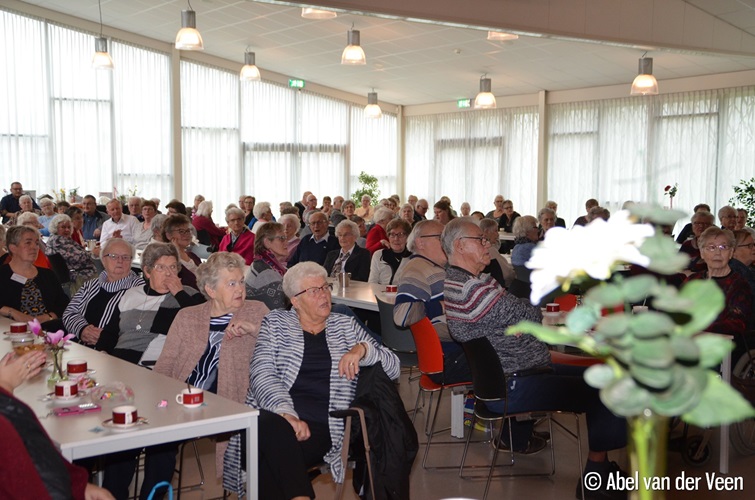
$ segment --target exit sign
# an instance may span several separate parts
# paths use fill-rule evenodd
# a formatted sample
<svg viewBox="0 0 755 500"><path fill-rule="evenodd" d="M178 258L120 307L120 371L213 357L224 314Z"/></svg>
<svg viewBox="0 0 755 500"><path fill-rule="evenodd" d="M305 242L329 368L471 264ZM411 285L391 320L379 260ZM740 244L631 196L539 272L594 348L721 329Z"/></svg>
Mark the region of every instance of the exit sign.
<svg viewBox="0 0 755 500"><path fill-rule="evenodd" d="M304 80L298 79L289 79L289 87L292 88L298 88L300 89L305 87L305 83Z"/></svg>
<svg viewBox="0 0 755 500"><path fill-rule="evenodd" d="M457 108L471 108L471 101L470 97L465 99L461 99L457 100Z"/></svg>

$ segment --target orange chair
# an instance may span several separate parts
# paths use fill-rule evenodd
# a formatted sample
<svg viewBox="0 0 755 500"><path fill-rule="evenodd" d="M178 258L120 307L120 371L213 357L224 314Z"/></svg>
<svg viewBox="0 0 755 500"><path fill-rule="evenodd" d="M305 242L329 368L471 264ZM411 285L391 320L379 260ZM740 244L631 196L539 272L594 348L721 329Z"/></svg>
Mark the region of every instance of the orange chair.
<svg viewBox="0 0 755 500"><path fill-rule="evenodd" d="M437 384L428 375L443 373L444 363L444 356L439 338L429 318L424 318L410 327L417 350L418 364L421 375L419 381L419 389L414 412L414 418L416 418L420 397L424 393L430 393L425 425L425 432L427 439L422 465L425 469L430 446L434 432L437 415L444 389L455 387L472 386L472 381L450 384ZM430 421L430 415L432 411L433 395L438 391L438 396L434 413ZM457 468L454 466L447 467L432 467L435 468Z"/></svg>

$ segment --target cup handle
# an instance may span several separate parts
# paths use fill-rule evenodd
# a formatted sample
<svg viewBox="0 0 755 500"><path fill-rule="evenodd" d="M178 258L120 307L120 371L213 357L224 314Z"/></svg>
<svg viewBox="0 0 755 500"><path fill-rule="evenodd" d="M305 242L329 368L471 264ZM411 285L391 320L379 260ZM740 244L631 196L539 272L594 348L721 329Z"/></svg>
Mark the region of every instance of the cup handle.
<svg viewBox="0 0 755 500"><path fill-rule="evenodd" d="M180 404L183 404L183 399L182 394L178 394L177 396L176 394L176 402Z"/></svg>

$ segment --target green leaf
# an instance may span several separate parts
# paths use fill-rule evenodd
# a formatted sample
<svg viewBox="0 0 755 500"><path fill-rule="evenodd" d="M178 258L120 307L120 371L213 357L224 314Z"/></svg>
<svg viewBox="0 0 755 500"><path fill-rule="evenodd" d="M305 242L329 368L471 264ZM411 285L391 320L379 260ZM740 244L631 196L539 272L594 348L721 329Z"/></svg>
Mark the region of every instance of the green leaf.
<svg viewBox="0 0 755 500"><path fill-rule="evenodd" d="M570 332L584 332L593 328L596 323L598 318L594 310L588 307L578 307L571 311L566 318L566 326Z"/></svg>
<svg viewBox="0 0 755 500"><path fill-rule="evenodd" d="M595 388L600 389L605 387L616 378L613 369L607 365L603 364L598 364L588 367L583 376L588 385Z"/></svg>
<svg viewBox="0 0 755 500"><path fill-rule="evenodd" d="M708 427L729 424L750 418L755 417L755 410L750 403L743 398L741 394L723 381L714 372L707 372L708 382L698 405L690 411L683 414L682 419L686 422L701 427Z"/></svg>
<svg viewBox="0 0 755 500"><path fill-rule="evenodd" d="M667 314L661 313L654 311L647 311L634 315L630 316L629 330L636 338L652 338L664 334L672 332L676 326L674 322L669 318Z"/></svg>
<svg viewBox="0 0 755 500"><path fill-rule="evenodd" d="M648 391L638 386L630 376L624 376L611 382L607 386L600 390L600 398L604 405L614 413L620 416L631 416L639 414L645 408L650 404L650 397Z"/></svg>
<svg viewBox="0 0 755 500"><path fill-rule="evenodd" d="M671 345L675 359L684 364L691 365L696 365L700 361L701 353L701 349L695 341L689 338L676 336L671 338Z"/></svg>
<svg viewBox="0 0 755 500"><path fill-rule="evenodd" d="M636 303L644 300L648 296L652 295L658 286L658 280L652 275L645 274L632 277L625 280L621 283L621 289L626 300L631 303Z"/></svg>
<svg viewBox="0 0 755 500"><path fill-rule="evenodd" d="M673 239L658 232L653 237L645 239L640 248L640 252L651 259L647 267L651 271L667 275L675 274L685 269L689 262L689 255L678 251L676 244Z"/></svg>
<svg viewBox="0 0 755 500"><path fill-rule="evenodd" d="M680 219L687 215L685 212L677 210L668 210L657 205L643 204L636 204L629 209L632 215L652 223L663 225L673 225Z"/></svg>
<svg viewBox="0 0 755 500"><path fill-rule="evenodd" d="M624 334L627 330L629 326L631 316L622 313L620 314L614 314L600 318L595 326L595 330L606 337L618 337Z"/></svg>
<svg viewBox="0 0 755 500"><path fill-rule="evenodd" d="M655 368L647 367L636 364L631 364L629 368L629 372L636 382L650 388L659 391L667 390L673 384L673 371L668 368Z"/></svg>
<svg viewBox="0 0 755 500"><path fill-rule="evenodd" d="M521 333L526 334L530 334L542 341L551 344L577 344L585 336L584 332L578 333L571 332L564 328L553 328L537 323L527 321L523 321L515 325L510 326L506 331L507 336Z"/></svg>
<svg viewBox="0 0 755 500"><path fill-rule="evenodd" d="M667 369L674 363L674 357L670 339L663 337L660 338L647 340L636 339L631 347L633 364L638 364L642 366L657 369Z"/></svg>
<svg viewBox="0 0 755 500"><path fill-rule="evenodd" d="M692 339L699 348L700 352L700 366L706 368L714 368L718 367L725 356L734 349L734 344L731 340L716 334L701 334L693 337Z"/></svg>
<svg viewBox="0 0 755 500"><path fill-rule="evenodd" d="M718 316L723 309L725 304L725 298L723 293L716 283L711 280L693 280L686 283L679 292L679 298L691 300L691 306L682 311L691 314L691 320L685 324L678 326L676 333L682 335L692 335L704 331Z"/></svg>
<svg viewBox="0 0 755 500"><path fill-rule="evenodd" d="M651 403L650 408L660 414L668 416L676 416L690 410L696 406L699 402L704 390L706 379L700 381L691 370L679 367L675 367L673 371L673 381L669 389L660 394L651 394Z"/></svg>
<svg viewBox="0 0 755 500"><path fill-rule="evenodd" d="M620 287L613 284L604 284L589 289L584 299L586 303L593 303L603 307L613 307L624 304L624 297Z"/></svg>

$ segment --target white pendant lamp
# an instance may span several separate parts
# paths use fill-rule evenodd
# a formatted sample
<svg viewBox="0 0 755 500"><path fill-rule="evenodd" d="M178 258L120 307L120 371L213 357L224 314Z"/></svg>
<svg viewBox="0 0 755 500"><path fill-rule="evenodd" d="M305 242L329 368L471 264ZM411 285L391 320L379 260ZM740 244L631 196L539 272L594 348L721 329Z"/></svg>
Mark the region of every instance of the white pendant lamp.
<svg viewBox="0 0 755 500"><path fill-rule="evenodd" d="M181 28L177 34L175 42L176 49L181 50L204 50L203 41L200 33L196 28L196 12L192 8L190 2L188 2L189 8L188 10L182 10L181 15Z"/></svg>
<svg viewBox="0 0 755 500"><path fill-rule="evenodd" d="M382 117L382 111L378 103L378 97L377 93L373 91L368 93L368 103L364 110L364 116L367 118L376 119Z"/></svg>
<svg viewBox="0 0 755 500"><path fill-rule="evenodd" d="M474 101L474 109L492 109L496 108L496 99L491 90L492 86L492 82L490 78L487 78L483 75L480 80L480 90Z"/></svg>
<svg viewBox="0 0 755 500"><path fill-rule="evenodd" d="M360 44L360 31L352 29L347 32L347 45L342 54L341 65L366 65L366 56Z"/></svg>
<svg viewBox="0 0 755 500"><path fill-rule="evenodd" d="M630 95L658 95L659 91L657 80L652 74L653 58L643 57L639 59L639 65L638 74L631 85Z"/></svg>
<svg viewBox="0 0 755 500"><path fill-rule="evenodd" d="M113 60L108 52L107 43L107 39L102 36L102 31L103 27L102 20L101 2L98 0L99 15L100 23L100 36L95 39L95 52L92 61L92 69L113 70L114 66Z"/></svg>
<svg viewBox="0 0 755 500"><path fill-rule="evenodd" d="M261 78L260 72L255 63L255 53L253 52L246 51L244 55L244 59L245 63L240 72L240 81L259 81Z"/></svg>

